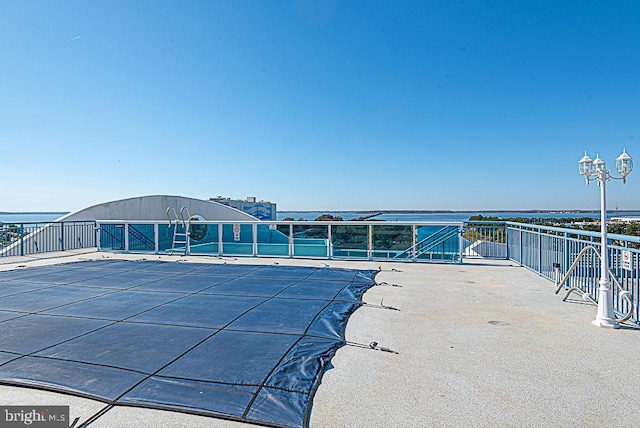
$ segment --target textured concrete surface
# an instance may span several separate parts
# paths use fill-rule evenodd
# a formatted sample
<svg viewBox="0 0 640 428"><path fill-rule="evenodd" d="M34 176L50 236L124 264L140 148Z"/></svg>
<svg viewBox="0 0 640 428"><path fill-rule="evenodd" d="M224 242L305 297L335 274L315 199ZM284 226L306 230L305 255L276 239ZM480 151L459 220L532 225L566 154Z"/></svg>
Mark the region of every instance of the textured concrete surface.
<svg viewBox="0 0 640 428"><path fill-rule="evenodd" d="M354 313L346 328L347 341L352 342L338 351L316 394L310 421L310 427L442 427L637 426L640 422L640 406L636 403L640 390L640 371L636 370L636 356L640 354L640 330L632 324L617 330L597 328L591 324L597 309L575 297L564 303L550 282L511 262L478 260L460 264L430 264L240 258L142 256L87 253L65 258L17 260L0 264L0 270L81 259L104 258L141 258L193 262L306 265L373 269L382 268L376 279L381 284L368 291L363 298L368 304ZM242 427L248 425L171 412L116 406L105 411L90 427ZM0 404L67 404L82 421L105 409L106 404L86 399L22 388L1 387ZM370 349L371 342L398 352L397 354Z"/></svg>

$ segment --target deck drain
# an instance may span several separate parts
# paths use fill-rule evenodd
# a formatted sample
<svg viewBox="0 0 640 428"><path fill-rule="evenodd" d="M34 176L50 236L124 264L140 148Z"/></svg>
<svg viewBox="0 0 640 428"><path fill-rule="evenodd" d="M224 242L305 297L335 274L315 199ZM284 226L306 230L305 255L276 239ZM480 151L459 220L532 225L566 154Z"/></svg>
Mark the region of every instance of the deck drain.
<svg viewBox="0 0 640 428"><path fill-rule="evenodd" d="M503 321L491 320L493 321L488 321L488 323L493 325L500 326L505 326L510 325L507 322Z"/></svg>

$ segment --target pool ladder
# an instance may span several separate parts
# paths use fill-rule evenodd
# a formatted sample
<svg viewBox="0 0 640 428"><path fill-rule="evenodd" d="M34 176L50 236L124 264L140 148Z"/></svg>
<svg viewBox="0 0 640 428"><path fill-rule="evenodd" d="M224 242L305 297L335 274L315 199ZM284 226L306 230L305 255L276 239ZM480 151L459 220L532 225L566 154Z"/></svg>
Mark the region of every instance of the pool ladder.
<svg viewBox="0 0 640 428"><path fill-rule="evenodd" d="M169 220L169 226L174 225L173 232L172 246L170 253L172 256L175 251L184 249L184 255L188 254L190 250L190 236L191 216L187 207L182 207L178 213L174 207L171 206L166 209L166 213Z"/></svg>

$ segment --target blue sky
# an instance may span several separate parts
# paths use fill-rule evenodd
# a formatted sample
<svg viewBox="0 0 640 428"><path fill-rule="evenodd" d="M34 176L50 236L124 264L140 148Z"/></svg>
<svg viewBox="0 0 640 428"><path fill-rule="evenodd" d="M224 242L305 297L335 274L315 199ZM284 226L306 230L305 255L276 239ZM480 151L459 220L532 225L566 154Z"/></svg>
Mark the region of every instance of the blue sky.
<svg viewBox="0 0 640 428"><path fill-rule="evenodd" d="M614 181L607 187L609 208L640 210L640 2L634 1L286 1L84 1L3 1L0 5L0 211L71 211L105 201L150 194L176 194L206 199L218 195L243 198L249 195L277 202L279 210L448 209L454 210L599 209L598 186L586 187L576 168L585 150L601 156L611 168L624 147L639 163L626 185Z"/></svg>

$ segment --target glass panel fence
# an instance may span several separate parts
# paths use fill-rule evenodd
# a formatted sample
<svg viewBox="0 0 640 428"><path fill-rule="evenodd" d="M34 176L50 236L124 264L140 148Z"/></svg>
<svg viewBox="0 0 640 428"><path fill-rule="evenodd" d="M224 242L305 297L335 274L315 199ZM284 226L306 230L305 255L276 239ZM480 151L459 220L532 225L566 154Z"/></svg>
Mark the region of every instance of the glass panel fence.
<svg viewBox="0 0 640 428"><path fill-rule="evenodd" d="M194 254L218 254L220 250L219 241L220 243L219 225L210 223L192 222L191 224L190 237L190 252Z"/></svg>
<svg viewBox="0 0 640 428"><path fill-rule="evenodd" d="M414 253L414 258L422 260L445 261L459 260L460 256L460 243L459 228L456 226L446 226L439 225L435 226L422 226L417 229L417 241Z"/></svg>
<svg viewBox="0 0 640 428"><path fill-rule="evenodd" d="M331 228L333 248L333 257L338 258L369 258L369 225L332 224Z"/></svg>
<svg viewBox="0 0 640 428"><path fill-rule="evenodd" d="M293 256L298 257L329 257L328 225L303 225L293 224Z"/></svg>
<svg viewBox="0 0 640 428"><path fill-rule="evenodd" d="M263 224L257 224L257 251L258 255L267 256L289 256L289 225Z"/></svg>
<svg viewBox="0 0 640 428"><path fill-rule="evenodd" d="M100 250L111 251L123 251L125 248L125 225L116 223L110 223L100 225Z"/></svg>
<svg viewBox="0 0 640 428"><path fill-rule="evenodd" d="M251 224L243 224L237 223L235 224L223 224L222 243L222 248L221 252L226 255L253 255L253 233Z"/></svg>
<svg viewBox="0 0 640 428"><path fill-rule="evenodd" d="M372 225L372 238L373 246L372 257L376 258L395 259L401 260L411 258L413 253L412 251L413 239L413 227L410 225L376 225Z"/></svg>
<svg viewBox="0 0 640 428"><path fill-rule="evenodd" d="M128 230L129 250L137 252L146 252L155 251L154 230L154 224L128 224Z"/></svg>
<svg viewBox="0 0 640 428"><path fill-rule="evenodd" d="M158 225L158 248L160 252L166 252L171 250L173 242L173 235L175 227L175 223L169 224L164 222L159 224Z"/></svg>

